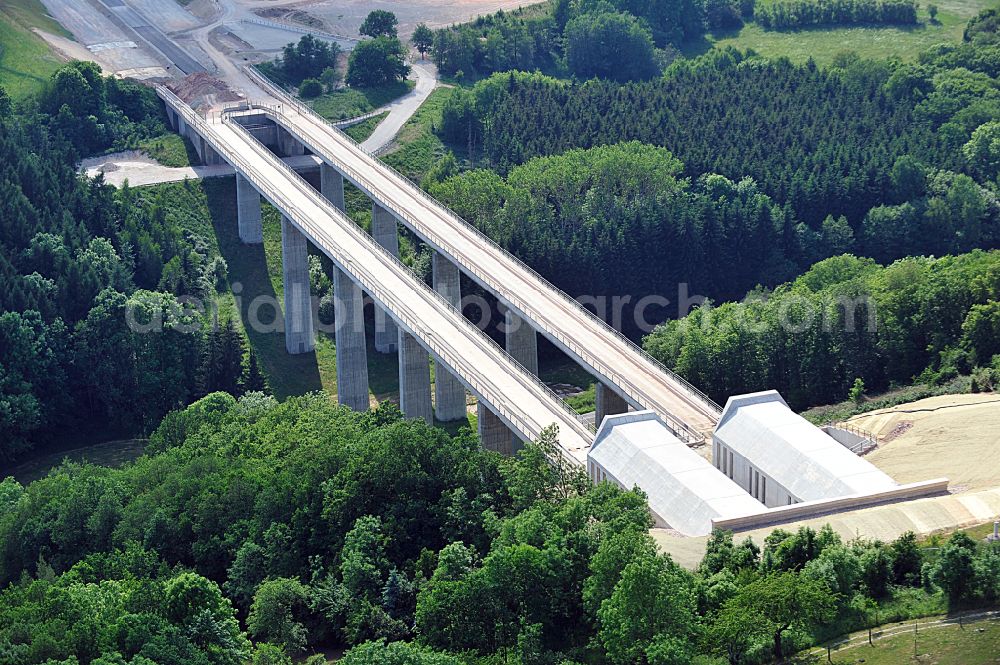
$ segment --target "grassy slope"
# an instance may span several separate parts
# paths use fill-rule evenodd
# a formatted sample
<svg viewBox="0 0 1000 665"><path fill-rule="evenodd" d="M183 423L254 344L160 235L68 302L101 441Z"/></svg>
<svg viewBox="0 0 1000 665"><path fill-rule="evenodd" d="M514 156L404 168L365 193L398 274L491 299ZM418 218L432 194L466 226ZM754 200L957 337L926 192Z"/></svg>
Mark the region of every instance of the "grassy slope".
<svg viewBox="0 0 1000 665"><path fill-rule="evenodd" d="M389 114L388 111L377 116L375 116L358 124L345 128L344 132L356 141L362 142L368 139L378 126Z"/></svg>
<svg viewBox="0 0 1000 665"><path fill-rule="evenodd" d="M402 128L396 140L398 147L384 156L383 160L414 181L419 182L437 160L441 158L448 149L452 149L460 160L463 156L457 146L446 146L433 130L441 126L441 115L446 101L452 93L452 88L439 88L434 90L413 116Z"/></svg>
<svg viewBox="0 0 1000 665"><path fill-rule="evenodd" d="M820 28L797 31L767 31L752 23L733 33L709 35L704 39L686 45L683 51L685 55L693 57L710 49L731 46L741 49L752 49L765 56L772 57L786 56L795 61L804 61L811 57L819 64L829 64L837 53L844 51L854 51L863 57L879 59L894 57L906 60L914 59L919 52L937 43L960 41L965 24L981 10L993 4L990 0L938 0L937 22L931 25L926 10L926 3L921 3L919 14L921 24L911 27L860 27Z"/></svg>
<svg viewBox="0 0 1000 665"><path fill-rule="evenodd" d="M414 81L407 80L402 82L370 88L344 88L332 93L328 93L307 102L317 113L330 120L340 120L359 116L379 108L408 93L415 85Z"/></svg>
<svg viewBox="0 0 1000 665"><path fill-rule="evenodd" d="M157 137L140 141L138 147L163 166L172 167L185 167L200 164L200 160L192 144L186 139L177 134L168 133Z"/></svg>
<svg viewBox="0 0 1000 665"><path fill-rule="evenodd" d="M832 661L835 665L864 662L868 665L899 665L905 663L932 663L936 665L981 665L998 662L997 646L1000 642L1000 623L996 619L967 623L964 627L953 623L942 627L925 627L917 630L916 639L912 628L891 636L875 641L872 647L866 643L832 652ZM798 664L827 663L826 653L818 653L796 657L793 662Z"/></svg>
<svg viewBox="0 0 1000 665"><path fill-rule="evenodd" d="M44 6L37 0L6 0L0 4L0 83L14 99L20 99L38 90L61 63L60 57L52 51L44 40L32 32L30 28L36 28L61 36L69 36L67 32L45 12Z"/></svg>

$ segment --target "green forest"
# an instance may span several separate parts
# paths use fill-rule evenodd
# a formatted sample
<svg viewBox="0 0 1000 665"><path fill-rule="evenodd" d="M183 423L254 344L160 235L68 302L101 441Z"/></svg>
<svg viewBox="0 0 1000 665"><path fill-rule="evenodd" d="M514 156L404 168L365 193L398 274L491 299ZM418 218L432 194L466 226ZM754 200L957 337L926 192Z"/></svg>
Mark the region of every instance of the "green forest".
<svg viewBox="0 0 1000 665"><path fill-rule="evenodd" d="M720 530L708 536L701 565L690 571L659 549L644 493L592 481L558 454L554 427L509 458L483 449L471 428L444 430L405 418L388 398L368 412L351 412L320 390L318 359L308 357L311 388L271 391L256 353L285 354L279 337L246 336L212 213L232 180L120 188L78 174L79 159L175 140L154 89L75 61L57 67L35 94L11 99L0 87L0 469L0 665L356 665L748 665L772 662L887 623L994 608L1000 601L1000 550L965 530L924 538L908 532L889 542L840 536L832 527L776 528L757 541ZM1000 387L1000 10L987 10L968 23L961 42L934 46L908 62L838 54L829 68L727 48L682 58L679 47L746 22L785 31L835 24L920 23L915 3L818 0L555 0L413 35L412 45L432 58L446 80L400 134L420 141L406 169L428 191L575 298L627 298L616 326L717 401L745 392L776 388L796 411L915 384L987 392ZM338 50L310 37L289 46L262 70L347 116L407 90L397 17L377 9L366 20L345 74L338 70ZM31 483L4 476L15 463L92 436L148 438L143 456L115 467L65 461ZM271 287L280 244L269 208L255 279ZM336 314L326 264L313 255L309 272L324 320ZM404 233L403 256L422 278L429 278L430 251ZM348 187L349 212L365 223L368 201ZM267 370L308 373L285 356ZM236 273L252 264L228 252ZM336 351L321 337L326 364Z"/></svg>
<svg viewBox="0 0 1000 665"><path fill-rule="evenodd" d="M228 267L219 256L209 259L207 239L183 228L184 210L192 208L199 194L191 187L179 187L168 193L110 187L100 180L78 179L74 165L80 156L135 146L140 140L165 133L166 118L153 90L145 86L102 76L92 63L72 63L55 72L43 92L13 111L8 104L0 121L0 197L3 203L0 266L0 463L7 464L37 443L43 446L64 433L102 423L108 431L128 434L152 431L166 413L218 389L234 392L264 386L256 363L233 326L209 326L209 312L191 310L178 297L205 297L224 284ZM164 334L144 335L128 326L127 310L142 324L162 323Z"/></svg>
<svg viewBox="0 0 1000 665"><path fill-rule="evenodd" d="M939 384L974 374L973 389L989 390L997 384L995 275L994 255L968 252L997 248L1000 236L998 195L1000 118L1000 50L995 9L971 21L960 44L939 46L921 54L916 64L845 57L829 69L728 50L673 64L661 78L639 84L594 80L581 84L536 73L500 73L452 94L443 110L440 131L445 140L462 147L481 167L463 172L446 156L424 180L431 192L575 297L630 297L632 305L652 294L670 299L669 307L645 309L645 324L665 323L645 339L646 350L719 400L741 392L776 387L797 409L844 399L856 379L875 392L917 381ZM878 333L842 329L845 318L863 321L875 316ZM632 335L648 333L626 309L620 326ZM864 295L871 301L859 309L856 300ZM781 334L789 318L794 332Z"/></svg>
<svg viewBox="0 0 1000 665"><path fill-rule="evenodd" d="M1000 594L1000 553L961 533L926 549L909 533L891 543L843 540L829 529L776 530L763 542L740 541L721 531L712 537L699 570L688 572L657 551L649 532L651 521L643 494L591 483L582 472L553 462L552 431L511 459L484 450L468 431L454 437L415 421L404 421L391 405L364 414L335 406L321 393L279 401L256 392L239 399L217 392L166 418L152 436L147 456L120 470L68 463L25 488L8 478L0 491L0 659L14 665L95 663L101 665L275 664L336 646L352 647L341 661L348 665L654 664L762 662L872 622L992 604Z"/></svg>

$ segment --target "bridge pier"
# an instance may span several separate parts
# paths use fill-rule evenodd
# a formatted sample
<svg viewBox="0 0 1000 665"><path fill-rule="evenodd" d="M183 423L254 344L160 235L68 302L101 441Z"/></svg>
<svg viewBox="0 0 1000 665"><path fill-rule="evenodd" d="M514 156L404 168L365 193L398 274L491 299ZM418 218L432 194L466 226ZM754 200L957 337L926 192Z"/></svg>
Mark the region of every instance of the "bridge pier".
<svg viewBox="0 0 1000 665"><path fill-rule="evenodd" d="M337 384L339 403L357 411L366 411L370 408L369 385L362 291L345 272L334 266L333 273L336 323L335 331Z"/></svg>
<svg viewBox="0 0 1000 665"><path fill-rule="evenodd" d="M202 147L201 152L202 160L205 165L220 165L224 163L224 161L206 139L198 137Z"/></svg>
<svg viewBox="0 0 1000 665"><path fill-rule="evenodd" d="M376 203L373 203L371 229L372 235L377 244L386 249L389 253L398 258L399 254L398 226L396 218L393 214ZM374 313L375 333L375 350L380 353L391 353L397 350L399 341L396 325L388 315L380 306L376 305Z"/></svg>
<svg viewBox="0 0 1000 665"><path fill-rule="evenodd" d="M400 408L407 419L423 419L428 425L433 425L433 413L431 401L429 355L416 338L400 328L398 332L399 360L399 378Z"/></svg>
<svg viewBox="0 0 1000 665"><path fill-rule="evenodd" d="M502 306L505 318L504 325L506 347L507 353L532 374L538 377L537 333L531 325L509 308ZM519 450L523 443L521 439L512 432L512 449L510 455Z"/></svg>
<svg viewBox="0 0 1000 665"><path fill-rule="evenodd" d="M596 400L595 427L599 428L606 416L627 413L628 407L627 401L610 387L599 381L596 388Z"/></svg>
<svg viewBox="0 0 1000 665"><path fill-rule="evenodd" d="M511 430L506 425L485 403L480 400L477 407L477 428L482 448L509 456L513 455L515 448L515 443L516 438Z"/></svg>
<svg viewBox="0 0 1000 665"><path fill-rule="evenodd" d="M285 337L287 351L291 354L311 353L315 347L313 332L307 244L306 237L283 215L282 220L282 256L283 266Z"/></svg>
<svg viewBox="0 0 1000 665"><path fill-rule="evenodd" d="M324 162L320 165L321 185L320 191L323 197L332 203L334 207L342 211L346 211L345 197L344 192L344 178L337 170Z"/></svg>
<svg viewBox="0 0 1000 665"><path fill-rule="evenodd" d="M305 146L290 132L284 128L279 126L277 132L279 149L284 156L296 156L305 154Z"/></svg>
<svg viewBox="0 0 1000 665"><path fill-rule="evenodd" d="M262 233L262 219L261 198L259 193L254 187L241 173L237 172L236 177L238 225L240 241L246 244L259 244L263 242Z"/></svg>
<svg viewBox="0 0 1000 665"><path fill-rule="evenodd" d="M537 334L533 327L526 321L509 308L502 307L505 317L504 328L507 353L531 373L538 376Z"/></svg>
<svg viewBox="0 0 1000 665"><path fill-rule="evenodd" d="M434 387L436 419L443 422L466 419L466 394L464 385L442 364L436 362ZM432 272L433 288L449 302L457 308L461 307L460 273L458 267L444 256L435 251L432 255Z"/></svg>

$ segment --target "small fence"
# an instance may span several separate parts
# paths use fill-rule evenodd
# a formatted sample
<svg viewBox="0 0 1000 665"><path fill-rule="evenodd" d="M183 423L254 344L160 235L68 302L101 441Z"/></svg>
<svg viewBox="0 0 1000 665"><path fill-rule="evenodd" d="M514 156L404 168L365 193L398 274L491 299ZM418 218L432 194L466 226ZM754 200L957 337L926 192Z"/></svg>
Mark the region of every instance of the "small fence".
<svg viewBox="0 0 1000 665"><path fill-rule="evenodd" d="M876 435L871 432L848 423L835 423L832 422L824 424L821 428L822 430L854 453L860 456L864 455L878 447L878 439ZM831 432L847 434L849 437L838 436Z"/></svg>

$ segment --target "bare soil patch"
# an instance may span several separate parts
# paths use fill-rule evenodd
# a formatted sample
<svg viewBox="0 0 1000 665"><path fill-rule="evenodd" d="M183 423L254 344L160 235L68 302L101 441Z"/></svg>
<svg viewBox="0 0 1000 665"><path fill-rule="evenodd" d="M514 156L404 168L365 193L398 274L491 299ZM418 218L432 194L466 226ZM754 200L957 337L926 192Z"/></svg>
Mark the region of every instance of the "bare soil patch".
<svg viewBox="0 0 1000 665"><path fill-rule="evenodd" d="M937 396L857 416L847 422L874 433L884 445L868 455L867 459L902 484L942 476L950 478L953 489L974 490L1000 486L1000 394L966 394Z"/></svg>

